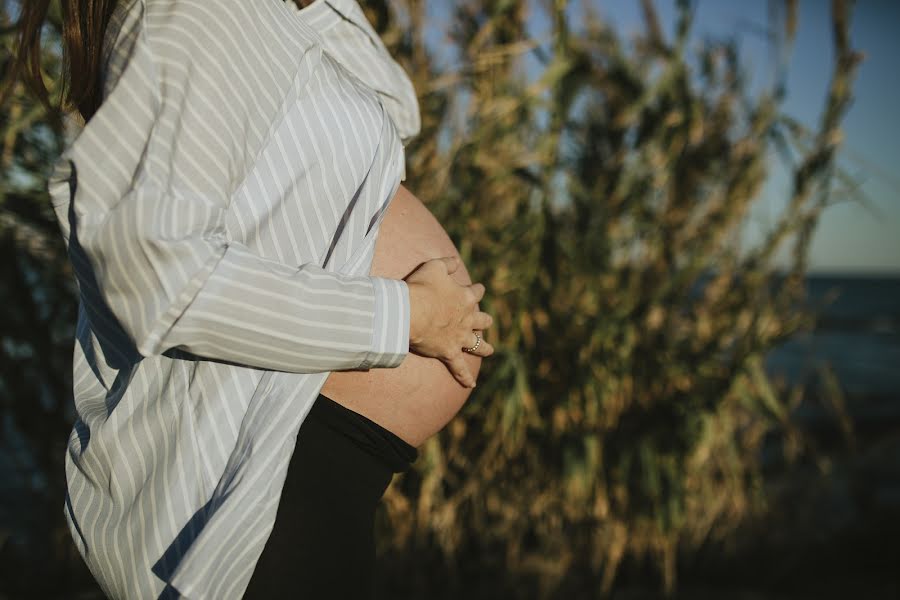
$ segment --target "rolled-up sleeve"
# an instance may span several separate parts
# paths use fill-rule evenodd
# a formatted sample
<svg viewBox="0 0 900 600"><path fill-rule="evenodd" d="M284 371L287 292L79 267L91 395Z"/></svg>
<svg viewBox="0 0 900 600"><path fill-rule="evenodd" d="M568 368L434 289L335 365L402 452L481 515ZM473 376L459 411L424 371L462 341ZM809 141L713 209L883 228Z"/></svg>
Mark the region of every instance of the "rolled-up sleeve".
<svg viewBox="0 0 900 600"><path fill-rule="evenodd" d="M346 275L326 270L314 263L286 264L261 255L229 236L224 223L235 181L246 172L246 147L236 145L249 136L266 134L252 128L251 118L234 120L235 111L241 117L240 99L229 98L230 111L211 101L217 90L215 77L241 75L236 71L225 75L206 64L192 63L191 46L179 49L184 57L166 62L155 55L140 32L128 44L128 59L99 109L61 158L70 169L57 172L71 189L70 255L89 276L79 277L79 285L100 296L138 352L146 358L176 348L201 356L266 369L301 373L398 366L409 351L409 291L405 281L377 277ZM259 101L274 112L279 96L258 89ZM312 46L308 56L300 60L297 77L310 69L316 47Z"/></svg>

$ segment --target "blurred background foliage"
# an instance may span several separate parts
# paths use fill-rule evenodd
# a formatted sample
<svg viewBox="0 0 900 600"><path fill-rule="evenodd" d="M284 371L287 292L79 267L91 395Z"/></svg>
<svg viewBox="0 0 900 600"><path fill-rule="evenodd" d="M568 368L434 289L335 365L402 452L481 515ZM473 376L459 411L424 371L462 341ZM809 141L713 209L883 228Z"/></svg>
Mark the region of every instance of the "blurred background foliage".
<svg viewBox="0 0 900 600"><path fill-rule="evenodd" d="M781 110L782 88L750 94L736 43L727 37L688 45L696 4L682 0L674 35L663 31L652 0L641 2L646 30L628 41L590 11L574 28L565 0L459 0L453 3L447 43L456 60L442 66L424 39L426 8L424 0L367 0L359 2L416 85L422 109L422 134L408 146L408 187L429 207L458 246L473 279L487 285L483 307L496 318L488 337L498 350L483 366L478 388L456 419L420 448L420 460L392 483L378 512L379 595L394 598L575 598L684 596L686 587L732 578L733 585L748 587L775 543L772 527L786 527L784 503L813 501L807 494L829 475L829 450L793 419L810 390L773 380L763 368L765 353L816 322L803 287L811 235L841 173L835 162L859 56L848 36L852 2L833 0L831 30L821 32L836 60L818 130L806 131ZM3 313L0 376L1 513L16 526L0 531L0 594L73 597L98 595L69 540L62 517L64 443L72 423L71 354L77 305L74 283L45 188L47 168L65 145L63 124L18 89L1 109L0 226ZM792 174L791 196L763 244L742 248L739 226L767 178L773 148ZM825 371L813 401L829 406L846 445L855 441L839 383ZM796 0L773 1L772 36L788 47L797 25ZM58 8L55 3L47 31L46 74L52 87L60 68ZM533 11L543 11L552 28L549 40L531 39L525 23ZM3 65L8 61L12 27L5 2L2 15ZM776 270L772 259L782 244L791 244L789 270ZM814 523L805 530L783 532L817 541ZM790 585L791 573L770 576L771 585Z"/></svg>

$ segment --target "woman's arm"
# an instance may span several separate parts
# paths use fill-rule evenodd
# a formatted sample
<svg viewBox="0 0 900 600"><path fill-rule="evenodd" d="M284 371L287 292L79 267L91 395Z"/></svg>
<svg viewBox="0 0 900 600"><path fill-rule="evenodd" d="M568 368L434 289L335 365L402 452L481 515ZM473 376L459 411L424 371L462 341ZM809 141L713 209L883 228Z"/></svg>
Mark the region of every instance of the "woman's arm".
<svg viewBox="0 0 900 600"><path fill-rule="evenodd" d="M113 56L112 63L122 66L102 105L59 162L75 169L57 172L51 186L72 184L70 252L86 257L91 276L78 278L80 285L93 285L141 355L152 356L177 347L197 355L271 370L313 372L399 365L409 350L410 301L408 285L402 280L337 274L312 263L293 265L266 258L228 237L224 223L233 182L252 168L255 155L252 136L269 126L285 83L274 68L260 69L270 87L261 89L246 81L237 86L233 79L248 75L236 60L217 52L225 39L228 49L262 57L265 53L247 48L248 39L239 26L252 5L230 0L208 4L171 2L166 28L155 28L152 51L144 31L131 38L127 54ZM221 89L244 89L244 95L221 96ZM304 56L299 69L315 68ZM263 44L258 38L249 38L250 44Z"/></svg>

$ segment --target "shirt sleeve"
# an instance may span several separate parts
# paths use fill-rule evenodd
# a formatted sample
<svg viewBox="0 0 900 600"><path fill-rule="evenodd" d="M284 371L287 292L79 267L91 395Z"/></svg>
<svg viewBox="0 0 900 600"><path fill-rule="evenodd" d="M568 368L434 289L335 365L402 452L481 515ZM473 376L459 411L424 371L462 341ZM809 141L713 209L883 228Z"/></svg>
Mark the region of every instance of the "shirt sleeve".
<svg viewBox="0 0 900 600"><path fill-rule="evenodd" d="M271 89L247 89L245 97L228 98L233 110L244 111L245 120L216 117L212 76L198 76L197 73L216 73L198 48L206 42L183 43L178 56L163 70L140 31L130 38L124 61L102 104L63 155L49 185L70 187L73 207L68 247L81 287L98 294L139 353L147 358L174 347L201 356L271 370L303 373L399 366L408 352L410 315L409 289L405 281L371 276L350 276L326 270L314 263L286 264L258 254L229 235L224 224L234 179L246 172L246 147L228 147L229 140L252 140L256 129L263 132L250 148L259 148L265 128L254 128L252 119L263 125L275 113L279 96L276 82ZM315 59L315 45L300 59L295 77L309 76ZM266 117L252 102L263 102L271 91L272 104L259 104L270 111ZM161 48L177 48L182 38L167 39ZM237 123L233 138L221 129Z"/></svg>

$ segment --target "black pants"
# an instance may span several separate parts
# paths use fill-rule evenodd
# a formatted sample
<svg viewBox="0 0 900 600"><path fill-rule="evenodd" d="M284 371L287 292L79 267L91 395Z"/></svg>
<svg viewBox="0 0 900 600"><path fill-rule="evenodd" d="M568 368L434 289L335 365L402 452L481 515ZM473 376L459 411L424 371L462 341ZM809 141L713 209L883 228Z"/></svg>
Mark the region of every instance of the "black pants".
<svg viewBox="0 0 900 600"><path fill-rule="evenodd" d="M377 505L395 473L407 470L418 455L417 449L377 423L319 393L299 431L295 449L290 462L273 530L254 571L244 599L297 597L305 600L332 599L374 599L374 518Z"/></svg>

